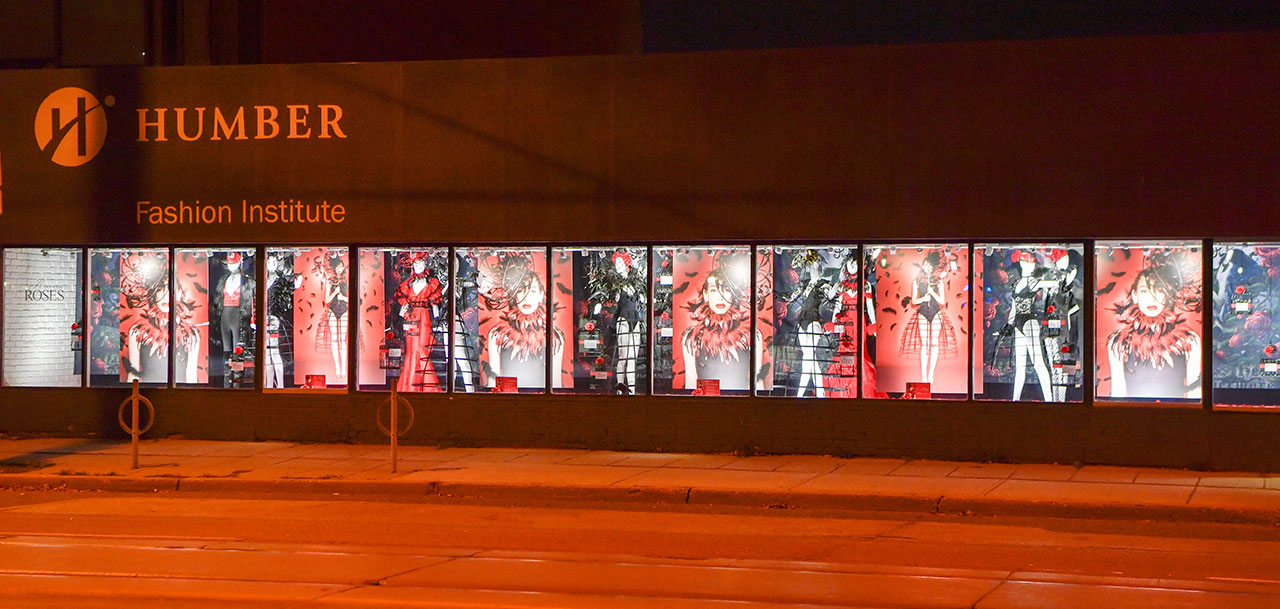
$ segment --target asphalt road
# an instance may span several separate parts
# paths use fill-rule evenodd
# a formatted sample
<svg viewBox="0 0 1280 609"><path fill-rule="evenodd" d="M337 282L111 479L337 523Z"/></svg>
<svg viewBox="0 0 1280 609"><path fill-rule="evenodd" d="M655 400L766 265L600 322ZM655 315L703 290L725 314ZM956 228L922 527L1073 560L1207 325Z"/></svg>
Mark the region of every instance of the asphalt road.
<svg viewBox="0 0 1280 609"><path fill-rule="evenodd" d="M0 492L0 605L6 608L297 607L587 608L874 607L1036 608L1221 607L1244 609L1280 607L1280 528L1256 526L969 517L895 513L863 513L598 505L495 506L453 500L371 501L341 496L234 496L15 490Z"/></svg>

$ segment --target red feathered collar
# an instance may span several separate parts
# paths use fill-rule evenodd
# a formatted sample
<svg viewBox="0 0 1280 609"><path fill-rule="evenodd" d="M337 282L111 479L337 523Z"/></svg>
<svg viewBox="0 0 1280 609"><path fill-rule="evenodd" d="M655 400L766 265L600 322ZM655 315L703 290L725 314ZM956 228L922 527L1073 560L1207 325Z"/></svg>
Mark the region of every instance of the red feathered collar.
<svg viewBox="0 0 1280 609"><path fill-rule="evenodd" d="M541 303L535 311L527 315L515 308L503 312L493 331L497 347L504 349L510 349L514 358L522 362L527 361L532 356L541 356L546 344L546 305ZM561 340L558 330L555 336L557 347Z"/></svg>
<svg viewBox="0 0 1280 609"><path fill-rule="evenodd" d="M715 357L726 363L733 363L739 359L739 352L748 350L750 346L750 312L746 307L731 308L723 314L717 314L704 301L690 306L690 318L694 325L685 331L683 338L686 344L692 345L695 357L704 356Z"/></svg>
<svg viewBox="0 0 1280 609"><path fill-rule="evenodd" d="M1173 354L1184 356L1199 343L1199 336L1189 326L1186 319L1173 308L1168 307L1155 317L1147 316L1135 305L1117 307L1118 319L1121 325L1120 329L1113 333L1108 342L1115 347L1126 359L1149 363L1158 370L1167 363L1171 364Z"/></svg>

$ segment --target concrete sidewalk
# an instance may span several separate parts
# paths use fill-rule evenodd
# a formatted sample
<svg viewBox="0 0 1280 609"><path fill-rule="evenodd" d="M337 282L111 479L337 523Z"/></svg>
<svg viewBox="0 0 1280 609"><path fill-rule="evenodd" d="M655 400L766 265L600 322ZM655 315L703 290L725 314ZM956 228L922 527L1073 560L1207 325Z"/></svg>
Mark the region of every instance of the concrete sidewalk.
<svg viewBox="0 0 1280 609"><path fill-rule="evenodd" d="M140 446L140 468L130 470L130 443L60 438L0 439L0 487L45 487L111 491L268 492L462 497L524 504L548 500L716 505L808 509L910 511L974 514L1243 523L1280 525L1280 474L1216 473L1147 468L1031 464L1023 465L870 458L847 459L818 456L737 456L725 454L660 454L548 449L401 447L398 473L391 473L389 447L373 445L208 441L178 439L144 440Z"/></svg>

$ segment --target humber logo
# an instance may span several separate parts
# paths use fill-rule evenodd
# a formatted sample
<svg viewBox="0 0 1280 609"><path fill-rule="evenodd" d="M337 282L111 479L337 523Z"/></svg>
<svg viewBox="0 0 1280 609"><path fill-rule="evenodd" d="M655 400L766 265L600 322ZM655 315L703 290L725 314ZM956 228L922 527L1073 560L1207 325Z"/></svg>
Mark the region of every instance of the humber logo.
<svg viewBox="0 0 1280 609"><path fill-rule="evenodd" d="M91 93L76 87L66 87L56 90L43 100L36 115L34 127L37 143L47 158L60 165L68 167L80 166L92 160L102 148L107 132L107 121L104 107L113 106L115 99L111 96L105 96L103 104Z"/></svg>

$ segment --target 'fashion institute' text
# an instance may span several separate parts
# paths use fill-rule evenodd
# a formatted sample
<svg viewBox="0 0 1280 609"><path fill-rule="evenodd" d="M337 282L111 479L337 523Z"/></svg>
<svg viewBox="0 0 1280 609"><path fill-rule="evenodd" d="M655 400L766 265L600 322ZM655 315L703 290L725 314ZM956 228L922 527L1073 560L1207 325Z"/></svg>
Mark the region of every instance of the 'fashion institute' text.
<svg viewBox="0 0 1280 609"><path fill-rule="evenodd" d="M167 204L160 204L149 201L137 201L136 220L138 224L159 225L194 224L230 224L325 223L332 224L341 223L345 220L346 208L341 204L330 204L326 199L316 204L300 200L289 199L266 203L252 203L242 199L237 215L232 204L207 204L197 200L193 204L183 201Z"/></svg>

